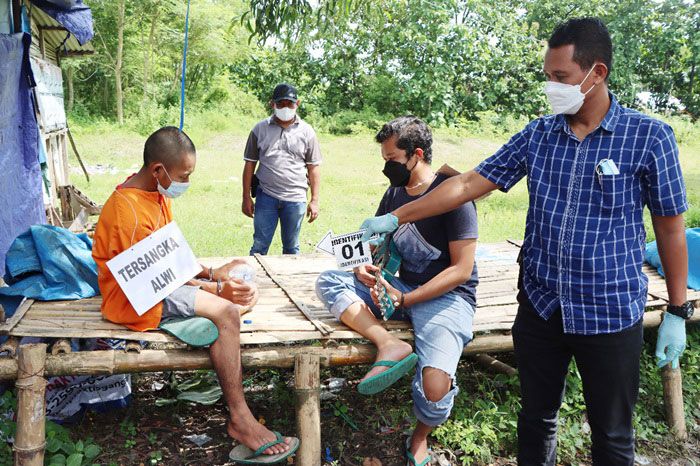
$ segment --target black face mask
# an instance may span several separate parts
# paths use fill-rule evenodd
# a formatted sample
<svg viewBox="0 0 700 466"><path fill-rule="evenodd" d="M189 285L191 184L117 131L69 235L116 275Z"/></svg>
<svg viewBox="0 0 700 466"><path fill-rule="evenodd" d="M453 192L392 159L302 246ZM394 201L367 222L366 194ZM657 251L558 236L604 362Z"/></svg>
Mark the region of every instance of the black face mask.
<svg viewBox="0 0 700 466"><path fill-rule="evenodd" d="M410 178L411 172L406 166L408 162L404 164L391 160L385 162L385 166L382 172L389 179L391 187L403 187L407 185Z"/></svg>

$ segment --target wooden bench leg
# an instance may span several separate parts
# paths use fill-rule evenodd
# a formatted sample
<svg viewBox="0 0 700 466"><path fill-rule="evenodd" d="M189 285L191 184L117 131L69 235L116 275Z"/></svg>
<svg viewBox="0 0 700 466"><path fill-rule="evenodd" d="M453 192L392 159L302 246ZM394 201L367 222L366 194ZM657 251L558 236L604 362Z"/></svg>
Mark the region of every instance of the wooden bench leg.
<svg viewBox="0 0 700 466"><path fill-rule="evenodd" d="M43 466L44 462L45 436L45 392L46 382L43 376L46 358L47 344L30 344L20 346L18 354L18 376L16 384L18 393L17 416L17 429L14 446L15 454L15 465L24 466Z"/></svg>
<svg viewBox="0 0 700 466"><path fill-rule="evenodd" d="M297 432L301 443L296 455L296 464L304 466L321 466L320 398L320 359L318 355L300 354L295 357L295 379Z"/></svg>
<svg viewBox="0 0 700 466"><path fill-rule="evenodd" d="M672 369L669 363L662 370L664 405L667 424L676 437L683 440L687 438L683 399L682 384L682 377L680 368Z"/></svg>

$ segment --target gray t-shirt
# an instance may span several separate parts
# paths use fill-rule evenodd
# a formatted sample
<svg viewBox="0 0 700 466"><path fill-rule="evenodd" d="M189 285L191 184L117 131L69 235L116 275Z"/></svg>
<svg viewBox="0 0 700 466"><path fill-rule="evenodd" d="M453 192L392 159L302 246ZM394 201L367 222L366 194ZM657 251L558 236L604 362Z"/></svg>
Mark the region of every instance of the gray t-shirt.
<svg viewBox="0 0 700 466"><path fill-rule="evenodd" d="M321 154L318 140L312 127L297 116L295 122L286 128L281 127L272 116L257 123L249 135L244 154L244 161L260 162L256 174L260 182L260 186L266 194L283 201L294 202L306 202L308 185L307 165L317 165L321 163Z"/></svg>

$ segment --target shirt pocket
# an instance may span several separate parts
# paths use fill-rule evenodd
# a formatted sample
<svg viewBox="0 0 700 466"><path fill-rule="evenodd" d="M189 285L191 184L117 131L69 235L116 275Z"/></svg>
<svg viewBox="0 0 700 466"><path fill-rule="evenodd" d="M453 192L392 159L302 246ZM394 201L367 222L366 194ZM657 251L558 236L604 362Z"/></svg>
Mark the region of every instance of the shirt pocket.
<svg viewBox="0 0 700 466"><path fill-rule="evenodd" d="M599 175L598 180L601 193L600 202L601 215L610 215L623 214L624 209L632 203L632 184L634 179L634 175L621 173L616 175Z"/></svg>
<svg viewBox="0 0 700 466"><path fill-rule="evenodd" d="M441 251L426 240L412 222L401 226L392 237L400 254L403 268L410 272L421 273L425 271L431 261L437 260L441 256Z"/></svg>
<svg viewBox="0 0 700 466"><path fill-rule="evenodd" d="M301 135L297 134L288 134L285 138L285 143L287 152L291 154L296 158L304 158L306 150L306 144L304 139Z"/></svg>

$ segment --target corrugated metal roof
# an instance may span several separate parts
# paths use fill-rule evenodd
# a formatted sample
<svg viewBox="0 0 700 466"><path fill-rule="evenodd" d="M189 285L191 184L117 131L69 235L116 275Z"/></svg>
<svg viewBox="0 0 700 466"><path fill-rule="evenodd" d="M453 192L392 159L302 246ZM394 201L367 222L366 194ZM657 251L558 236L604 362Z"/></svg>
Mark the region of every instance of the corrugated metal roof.
<svg viewBox="0 0 700 466"><path fill-rule="evenodd" d="M72 53L94 53L94 48L90 42L81 46L72 34L71 34L56 21L41 10L38 6L31 5L31 20L33 24L42 29L42 33L44 38L45 49L54 52L60 45L60 49L56 55L63 56L69 55ZM65 36L69 36L67 40ZM61 28L60 30L54 28Z"/></svg>

